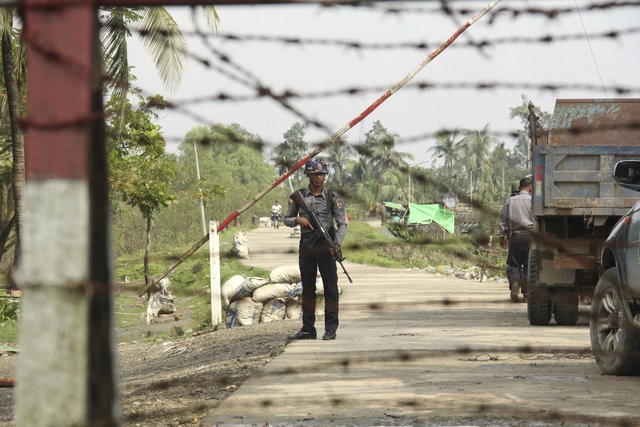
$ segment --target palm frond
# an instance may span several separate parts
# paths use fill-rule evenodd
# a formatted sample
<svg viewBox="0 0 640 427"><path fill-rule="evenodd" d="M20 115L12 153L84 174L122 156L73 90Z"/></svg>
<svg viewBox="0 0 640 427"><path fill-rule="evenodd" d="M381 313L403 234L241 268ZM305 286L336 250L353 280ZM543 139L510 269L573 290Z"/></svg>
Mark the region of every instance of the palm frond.
<svg viewBox="0 0 640 427"><path fill-rule="evenodd" d="M182 32L176 22L164 7L151 7L146 9L141 26L141 34L144 35L143 42L147 51L152 57L161 78L166 88L170 91L176 90L180 84L183 70L189 55L187 45Z"/></svg>

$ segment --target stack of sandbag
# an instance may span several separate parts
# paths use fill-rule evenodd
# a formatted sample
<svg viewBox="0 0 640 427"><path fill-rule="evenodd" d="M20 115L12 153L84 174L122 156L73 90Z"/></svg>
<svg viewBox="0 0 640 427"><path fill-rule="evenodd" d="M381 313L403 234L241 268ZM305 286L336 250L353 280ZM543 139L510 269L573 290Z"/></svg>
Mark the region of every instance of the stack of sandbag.
<svg viewBox="0 0 640 427"><path fill-rule="evenodd" d="M245 278L239 275L233 276L224 283L221 290L223 306L227 311L227 327L240 326L269 322L286 319L301 319L302 309L301 311L302 288L300 271L298 265L289 265L275 268L270 274L268 279L253 277ZM319 276L316 283L317 302L316 307L316 316L324 316L324 290L322 281Z"/></svg>
<svg viewBox="0 0 640 427"><path fill-rule="evenodd" d="M170 278L166 277L153 284L150 290L150 294L147 307L146 322L147 324L151 324L159 315L168 314L173 314L176 310L176 306L174 297L168 289L171 283Z"/></svg>

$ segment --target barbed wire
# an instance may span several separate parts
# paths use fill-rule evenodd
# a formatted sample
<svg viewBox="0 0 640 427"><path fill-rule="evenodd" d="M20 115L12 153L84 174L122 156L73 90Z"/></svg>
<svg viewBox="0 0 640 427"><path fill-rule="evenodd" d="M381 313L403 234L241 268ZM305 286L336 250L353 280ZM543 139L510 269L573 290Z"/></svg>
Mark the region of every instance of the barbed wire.
<svg viewBox="0 0 640 427"><path fill-rule="evenodd" d="M520 7L508 6L504 3L489 13L489 23L493 23L498 19L503 17L512 18L517 18L525 15L538 16L550 19L556 19L564 15L573 14L577 12L574 6L554 7ZM450 15L456 14L467 15L474 12L473 8L466 7L456 7L445 1L440 1L440 5L429 7L410 5L391 5L380 2L375 4L375 8L370 4L370 8L378 9L390 14L421 13L430 13L439 12ZM581 9L586 12L593 12L613 9L618 8L635 7L640 5L640 1L618 1L596 2L581 6ZM362 7L362 4L345 5L345 6L356 7Z"/></svg>
<svg viewBox="0 0 640 427"><path fill-rule="evenodd" d="M265 43L276 43L284 45L303 46L341 47L356 50L385 50L408 49L423 50L436 47L438 43L425 41L413 42L409 41L391 42L370 42L358 40L346 40L322 38L264 35L252 34L223 33L211 34L210 37L230 42L246 43L250 42ZM460 41L452 45L453 49L486 47L510 44L531 44L578 41L584 40L584 34L562 34L558 35L548 34L530 37L522 36L501 37L486 39ZM640 33L640 27L630 27L623 29L616 29L589 34L590 39L607 39L616 40L628 35ZM195 35L195 33L187 31L182 34L187 37ZM149 32L137 31L141 37L146 37Z"/></svg>
<svg viewBox="0 0 640 427"><path fill-rule="evenodd" d="M279 91L273 91L263 87L256 87L256 94L235 94L222 91L209 95L194 97L184 100L169 100L171 107L178 108L194 104L214 102L251 102L266 98L309 100L358 95L366 95L383 91L388 87L380 85L381 86L355 87L357 86L313 92L301 92L290 89L286 89ZM430 81L409 82L404 88L421 91L434 90L459 90L474 89L479 91L488 90L530 90L542 92L547 91L554 92L565 90L601 91L603 87L596 84L572 82L546 82L542 83L528 82L480 81L460 81L456 82ZM640 92L640 86L632 86L606 85L605 89L619 95L627 95ZM233 78L233 76L222 70L228 77Z"/></svg>
<svg viewBox="0 0 640 427"><path fill-rule="evenodd" d="M279 43L283 45L332 45L361 50L400 49L404 48L425 49L433 44L425 42L369 43L350 40L334 40L318 38L305 38L282 36L223 34L218 35L198 27L194 15L193 20L197 30L183 33L190 37L197 37L211 54L212 58L188 52L189 58L206 69L213 71L248 89L251 94L235 94L224 91L181 100L173 99L168 100L168 107L197 122L213 126L215 122L187 108L200 103L218 102L250 102L262 99L271 99L291 113L306 125L315 127L330 136L332 128L293 105L293 100L309 100L361 95L384 91L388 88L380 86L373 87L357 86L314 92L302 92L291 89L277 90L259 79L256 74L239 64L232 55L213 44L214 38L218 37L227 41ZM460 82L443 82L424 81L406 84L411 88L418 91L439 90L472 90L481 91L504 90L539 91L553 92L565 90L591 91L600 93L603 89L601 85L571 82L547 82L541 83L496 81ZM583 34L546 35L529 37L518 36L457 42L451 47L460 48L483 48L504 44L549 44L583 39ZM622 37L640 33L640 26L621 29L614 29L593 34L592 38L618 40ZM640 1L597 3L589 5L584 10L599 10L620 7L635 7L640 5ZM604 88L610 92L620 95L640 94L640 87L612 85ZM442 131L436 131L402 138L403 144L432 138ZM526 13L541 14L542 10L535 8L505 8L515 17ZM576 11L571 8L553 8L544 11L544 15L554 17ZM522 133L517 129L491 133L496 137L516 138ZM168 141L179 142L182 136L166 136ZM440 8L432 8L430 12L447 13ZM456 9L455 13L469 13L468 9ZM144 38L150 34L145 31L136 31ZM165 37L173 37L172 32L164 32ZM265 141L265 145L278 145L273 142Z"/></svg>

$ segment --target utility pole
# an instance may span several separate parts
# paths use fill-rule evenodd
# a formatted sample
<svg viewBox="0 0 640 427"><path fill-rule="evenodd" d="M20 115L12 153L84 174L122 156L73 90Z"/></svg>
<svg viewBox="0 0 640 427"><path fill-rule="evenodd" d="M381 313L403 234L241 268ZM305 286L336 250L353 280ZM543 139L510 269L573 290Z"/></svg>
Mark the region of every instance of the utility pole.
<svg viewBox="0 0 640 427"><path fill-rule="evenodd" d="M207 234L207 229L205 219L204 205L203 194L201 184L201 178L200 171L198 154L196 141L194 140L193 144L195 157L196 169L196 173L198 185L200 208L200 213L202 232L203 236Z"/></svg>

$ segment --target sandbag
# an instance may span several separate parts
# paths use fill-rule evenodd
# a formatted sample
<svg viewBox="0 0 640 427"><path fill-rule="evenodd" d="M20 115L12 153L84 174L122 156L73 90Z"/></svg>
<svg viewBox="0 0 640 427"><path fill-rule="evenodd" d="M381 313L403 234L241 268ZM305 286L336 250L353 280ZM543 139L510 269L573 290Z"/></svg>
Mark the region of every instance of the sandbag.
<svg viewBox="0 0 640 427"><path fill-rule="evenodd" d="M221 287L221 291L223 308L227 308L231 302L247 297L250 297L257 288L269 282L267 279L252 277L245 278L240 275L235 275L226 281Z"/></svg>
<svg viewBox="0 0 640 427"><path fill-rule="evenodd" d="M283 320L285 316L286 312L286 299L275 298L277 299L272 299L264 303L260 318L260 323L266 323L274 321Z"/></svg>
<svg viewBox="0 0 640 427"><path fill-rule="evenodd" d="M232 308L236 313L237 323L241 326L247 326L259 323L263 305L264 304L256 302L250 297L246 297L234 302Z"/></svg>
<svg viewBox="0 0 640 427"><path fill-rule="evenodd" d="M237 296L242 288L243 283L245 279L242 275L234 275L222 284L221 289L221 293L223 308L228 308L230 304L233 300L230 298ZM238 298L233 299L237 300Z"/></svg>
<svg viewBox="0 0 640 427"><path fill-rule="evenodd" d="M255 302L265 303L269 300L277 298L287 299L295 287L296 283L270 283L262 286L256 289L253 293L252 297Z"/></svg>
<svg viewBox="0 0 640 427"><path fill-rule="evenodd" d="M233 244L231 252L240 258L245 259L249 258L249 251L247 242L246 233L242 232L236 232L233 237Z"/></svg>
<svg viewBox="0 0 640 427"><path fill-rule="evenodd" d="M301 302L299 298L296 298L287 300L286 305L285 315L287 319L292 319L296 320L302 318L302 306Z"/></svg>
<svg viewBox="0 0 640 427"><path fill-rule="evenodd" d="M285 315L287 319L298 319L302 318L302 296L287 300ZM322 295L316 295L316 309L315 311L316 319L320 318L324 318L324 307L325 309L324 296Z"/></svg>
<svg viewBox="0 0 640 427"><path fill-rule="evenodd" d="M275 283L295 283L301 281L301 275L300 270L298 265L290 265L286 266L281 266L276 268L272 270L269 276L270 282Z"/></svg>
<svg viewBox="0 0 640 427"><path fill-rule="evenodd" d="M238 326L237 319L237 314L235 310L235 306L233 310L231 308L235 303L235 302L230 305L230 307L226 313L226 328L231 328L237 326Z"/></svg>
<svg viewBox="0 0 640 427"><path fill-rule="evenodd" d="M297 282L291 291L289 295L290 300L291 299L297 297L301 297L303 289L302 286L302 282Z"/></svg>
<svg viewBox="0 0 640 427"><path fill-rule="evenodd" d="M162 314L170 314L175 313L176 309L175 300L168 288L171 282L168 278L165 278L155 284L152 288L153 292L150 294L147 308L146 319L146 323L150 324L154 318Z"/></svg>

